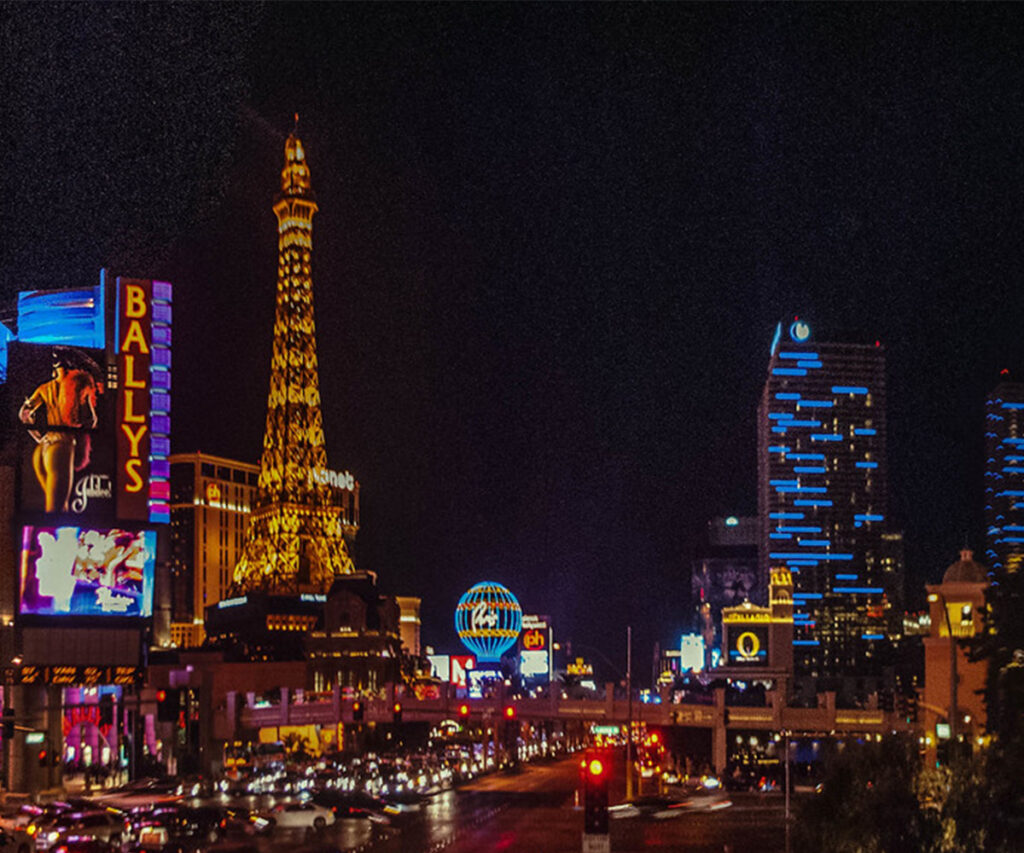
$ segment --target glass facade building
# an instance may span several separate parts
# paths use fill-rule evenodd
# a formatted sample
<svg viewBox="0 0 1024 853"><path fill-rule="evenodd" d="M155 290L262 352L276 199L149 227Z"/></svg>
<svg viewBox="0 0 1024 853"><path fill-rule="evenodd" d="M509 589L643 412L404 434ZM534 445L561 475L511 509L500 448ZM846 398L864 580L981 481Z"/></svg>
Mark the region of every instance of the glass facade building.
<svg viewBox="0 0 1024 853"><path fill-rule="evenodd" d="M986 562L993 571L1016 572L1024 560L1024 384L1007 379L999 383L988 395L986 401L986 461L984 474L986 541Z"/></svg>
<svg viewBox="0 0 1024 853"><path fill-rule="evenodd" d="M891 638L897 636L902 615L902 540L887 533L885 354L882 346L813 342L808 325L797 321L788 330L778 329L772 346L769 370L758 413L759 569L765 579L772 568L784 567L792 571L794 584L794 661L797 676L856 676L877 674L891 659Z"/></svg>

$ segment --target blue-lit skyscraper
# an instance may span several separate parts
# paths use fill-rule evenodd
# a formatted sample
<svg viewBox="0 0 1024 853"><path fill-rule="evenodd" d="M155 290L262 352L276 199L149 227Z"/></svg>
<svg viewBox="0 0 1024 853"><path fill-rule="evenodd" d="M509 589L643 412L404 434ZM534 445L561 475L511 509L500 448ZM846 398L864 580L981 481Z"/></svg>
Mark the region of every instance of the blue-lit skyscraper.
<svg viewBox="0 0 1024 853"><path fill-rule="evenodd" d="M808 324L795 320L788 329L778 328L772 345L768 377L759 408L759 568L766 578L770 568L785 566L794 574L794 660L798 676L872 675L890 660L890 638L901 618L902 560L891 558L892 546L886 537L887 489L885 386L885 355L881 346L815 342Z"/></svg>
<svg viewBox="0 0 1024 853"><path fill-rule="evenodd" d="M1024 561L1024 384L1010 380L1008 372L1004 371L1002 380L986 397L985 521L986 525L986 561L993 571L1017 571Z"/></svg>

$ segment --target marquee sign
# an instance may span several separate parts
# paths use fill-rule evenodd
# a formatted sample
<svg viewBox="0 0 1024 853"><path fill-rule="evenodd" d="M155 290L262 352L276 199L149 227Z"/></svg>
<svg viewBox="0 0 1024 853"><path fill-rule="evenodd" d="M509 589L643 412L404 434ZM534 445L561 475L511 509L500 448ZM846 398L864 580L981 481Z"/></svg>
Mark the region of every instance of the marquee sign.
<svg viewBox="0 0 1024 853"><path fill-rule="evenodd" d="M116 357L118 380L116 411L117 431L117 514L119 518L158 522L169 522L169 464L167 459L170 449L170 363L171 284L139 279L117 278Z"/></svg>

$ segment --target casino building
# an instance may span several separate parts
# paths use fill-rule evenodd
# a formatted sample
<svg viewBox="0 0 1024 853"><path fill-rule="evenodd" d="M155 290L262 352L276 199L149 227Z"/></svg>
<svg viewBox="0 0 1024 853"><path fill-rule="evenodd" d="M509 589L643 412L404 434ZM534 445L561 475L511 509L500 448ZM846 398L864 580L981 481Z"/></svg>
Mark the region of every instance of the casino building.
<svg viewBox="0 0 1024 853"><path fill-rule="evenodd" d="M879 675L892 659L890 638L898 634L901 614L902 567L901 538L887 537L887 495L885 350L880 346L813 341L808 324L796 319L785 331L780 323L771 348L768 375L758 411L759 558L761 575L767 578L769 567L785 567L793 576L795 672L811 677Z"/></svg>
<svg viewBox="0 0 1024 853"><path fill-rule="evenodd" d="M986 430L985 434L986 460L984 474L985 486L986 559L993 572L1015 572L1024 562L1024 383L1012 381L1007 370L1003 371L1000 382L988 394L986 400Z"/></svg>
<svg viewBox="0 0 1024 853"><path fill-rule="evenodd" d="M113 775L130 775L161 753L160 736L144 683L147 648L168 629L166 568L169 482L172 286L166 282L110 276L101 270L98 285L64 290L22 292L0 335L0 391L9 420L4 422L0 470L0 658L3 668L5 783L8 790L35 791L51 786L64 772L94 770Z"/></svg>

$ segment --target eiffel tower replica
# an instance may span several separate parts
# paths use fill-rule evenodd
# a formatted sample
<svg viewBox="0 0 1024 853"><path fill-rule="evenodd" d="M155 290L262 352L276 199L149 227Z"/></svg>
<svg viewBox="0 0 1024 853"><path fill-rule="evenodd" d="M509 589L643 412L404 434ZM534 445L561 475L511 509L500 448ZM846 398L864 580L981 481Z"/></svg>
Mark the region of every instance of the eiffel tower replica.
<svg viewBox="0 0 1024 853"><path fill-rule="evenodd" d="M302 143L296 134L298 118L286 142L280 193L272 206L278 222L279 254L273 349L267 417L257 492L242 556L234 569L233 595L255 592L290 595L327 592L336 576L356 571L346 545L341 507L334 504L326 478L327 460L319 391L311 268L313 216L318 210Z"/></svg>

